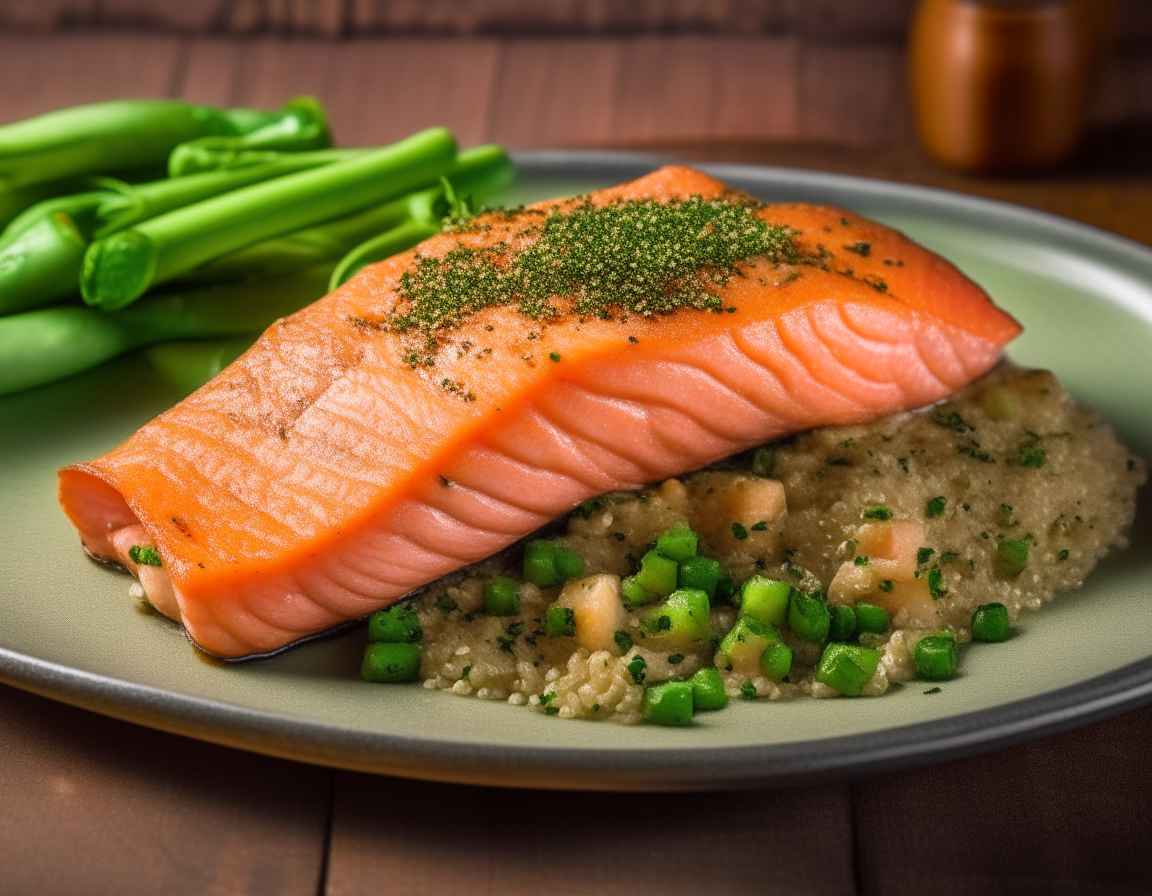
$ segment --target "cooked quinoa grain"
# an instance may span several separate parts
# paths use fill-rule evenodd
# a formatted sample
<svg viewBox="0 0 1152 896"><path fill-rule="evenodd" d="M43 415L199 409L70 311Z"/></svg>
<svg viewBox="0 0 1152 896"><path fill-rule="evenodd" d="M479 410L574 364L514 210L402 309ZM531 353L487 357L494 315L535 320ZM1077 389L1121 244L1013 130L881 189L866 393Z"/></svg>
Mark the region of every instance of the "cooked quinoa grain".
<svg viewBox="0 0 1152 896"><path fill-rule="evenodd" d="M521 705L549 715L633 723L644 720L645 687L665 680L687 680L701 668L716 667L729 698L833 697L841 692L813 676L826 645L798 637L780 615L764 631L792 649L787 676L760 665L759 652L745 656L735 641L729 655L717 647L738 622L740 585L754 576L792 586L776 592L817 596L813 611L862 603L883 608L890 618L884 632L856 631L849 655L876 665L857 672L861 695L874 696L916 675L915 646L925 636L946 632L959 643L970 641L972 613L982 604L1002 603L1013 621L1023 609L1037 609L1060 592L1076 589L1107 551L1123 546L1145 470L1091 410L1077 405L1051 374L1002 366L943 404L862 424L817 429L641 491L612 493L587 502L552 529L551 544L578 554L584 563L578 578L544 589L523 581L522 550L512 549L425 589L412 602L424 633L420 677L428 688ZM683 551L685 524L697 538L697 555L720 563L721 580L709 560L694 567L693 584L716 592L671 590L666 572L677 565L665 557L640 576L641 561L671 529ZM516 615L485 614L485 586L497 575L515 580L521 607Z"/></svg>

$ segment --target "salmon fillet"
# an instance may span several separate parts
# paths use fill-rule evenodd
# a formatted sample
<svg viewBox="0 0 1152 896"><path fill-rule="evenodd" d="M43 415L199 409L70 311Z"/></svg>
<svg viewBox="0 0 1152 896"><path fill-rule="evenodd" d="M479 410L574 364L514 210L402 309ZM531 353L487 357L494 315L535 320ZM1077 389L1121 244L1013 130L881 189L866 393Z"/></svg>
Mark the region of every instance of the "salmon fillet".
<svg viewBox="0 0 1152 896"><path fill-rule="evenodd" d="M423 584L491 555L592 496L673 476L777 437L825 424L856 422L938 401L990 369L1020 327L955 267L889 228L840 209L800 204L749 206L760 220L790 228L791 255L747 259L713 290L724 307L655 314L581 315L560 303L561 313L539 320L506 303L480 308L449 327L426 358L413 351L413 336L387 323L405 308L404 274L459 247L505 247L508 258L532 243L543 215L637 200L669 201L733 196L721 182L686 167L666 167L634 182L589 195L486 216L462 232L447 232L366 270L332 294L269 328L252 349L200 390L151 422L109 454L59 471L59 500L91 556L119 562L140 579L154 607L182 623L195 643L212 654L231 657L267 652L385 606ZM134 545L153 545L163 565L144 563Z"/></svg>

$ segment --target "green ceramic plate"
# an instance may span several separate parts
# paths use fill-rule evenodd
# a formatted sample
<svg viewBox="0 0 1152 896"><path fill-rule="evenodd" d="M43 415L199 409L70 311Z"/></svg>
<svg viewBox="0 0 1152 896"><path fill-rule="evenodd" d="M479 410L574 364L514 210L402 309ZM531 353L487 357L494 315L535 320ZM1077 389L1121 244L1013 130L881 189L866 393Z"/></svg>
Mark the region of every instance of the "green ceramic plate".
<svg viewBox="0 0 1152 896"><path fill-rule="evenodd" d="M855 774L957 757L1089 721L1152 699L1152 525L1146 488L1131 549L1101 565L1084 589L1021 621L1020 634L1007 645L968 650L963 657L963 674L929 697L919 684L902 686L879 699L737 703L685 730L560 721L505 704L464 699L411 686L368 686L357 679L364 627L262 661L231 665L203 659L173 623L135 610L127 595L128 578L87 561L54 499L56 468L107 451L179 397L155 382L140 358L128 357L82 377L8 398L0 404L0 492L3 502L0 547L0 680L92 710L191 736L305 761L430 779L563 788L684 789L787 782L839 773ZM724 180L768 200L807 200L838 204L895 226L957 263L1027 327L1008 353L1017 363L1054 369L1080 399L1096 406L1140 455L1152 458L1152 251L1101 232L1028 210L943 192L821 173L736 166L708 166ZM656 167L653 158L583 153L537 153L518 157L523 176L513 200L560 195L628 180Z"/></svg>

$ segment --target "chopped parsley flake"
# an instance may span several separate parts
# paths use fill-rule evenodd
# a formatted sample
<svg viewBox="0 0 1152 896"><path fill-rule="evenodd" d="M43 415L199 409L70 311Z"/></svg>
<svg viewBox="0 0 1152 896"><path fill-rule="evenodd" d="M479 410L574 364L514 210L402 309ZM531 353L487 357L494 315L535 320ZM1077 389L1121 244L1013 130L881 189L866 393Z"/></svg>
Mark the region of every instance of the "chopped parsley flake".
<svg viewBox="0 0 1152 896"><path fill-rule="evenodd" d="M894 583L893 580L887 580L887 579L880 582L877 587L883 592L887 593L891 593L894 587Z"/></svg>
<svg viewBox="0 0 1152 896"><path fill-rule="evenodd" d="M630 634L624 631L616 631L613 636L613 640L622 654L627 653L631 648L633 644L633 640Z"/></svg>
<svg viewBox="0 0 1152 896"><path fill-rule="evenodd" d="M755 686L750 682L744 682L740 687L741 694L744 699L755 699L757 695Z"/></svg>
<svg viewBox="0 0 1152 896"><path fill-rule="evenodd" d="M893 515L891 510L885 506L881 505L876 505L867 509L862 513L862 517L866 519L872 519L884 521L890 520Z"/></svg>
<svg viewBox="0 0 1152 896"><path fill-rule="evenodd" d="M1062 562L1068 559L1070 553L1068 549L1063 549L1058 552L1056 556L1057 562Z"/></svg>
<svg viewBox="0 0 1152 896"><path fill-rule="evenodd" d="M731 526L731 530L734 538L738 540L745 540L748 536L748 532L746 528L738 522L734 522Z"/></svg>
<svg viewBox="0 0 1152 896"><path fill-rule="evenodd" d="M162 567L162 561L158 553L154 547L150 546L132 545L129 549L128 553L131 560L137 564L158 567Z"/></svg>
<svg viewBox="0 0 1152 896"><path fill-rule="evenodd" d="M944 496L937 496L927 502L927 513L930 519L942 515L948 502Z"/></svg>
<svg viewBox="0 0 1152 896"><path fill-rule="evenodd" d="M639 685L643 683L646 677L646 663L643 656L637 655L626 665L626 667L634 682Z"/></svg>

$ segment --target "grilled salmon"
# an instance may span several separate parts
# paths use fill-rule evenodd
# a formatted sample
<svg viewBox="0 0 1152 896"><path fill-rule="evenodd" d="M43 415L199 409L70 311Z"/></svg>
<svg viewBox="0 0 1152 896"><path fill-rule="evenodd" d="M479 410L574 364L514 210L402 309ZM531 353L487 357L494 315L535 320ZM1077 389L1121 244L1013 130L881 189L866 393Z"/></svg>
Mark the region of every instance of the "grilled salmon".
<svg viewBox="0 0 1152 896"><path fill-rule="evenodd" d="M325 298L270 327L250 351L193 395L146 425L112 453L59 471L59 499L90 555L119 562L139 578L155 608L182 623L197 646L230 657L267 652L389 604L425 583L495 553L592 496L673 476L777 437L821 425L859 421L936 402L990 369L1020 327L954 266L891 229L838 208L799 204L763 205L690 168L667 167L636 181L589 195L484 215L371 267ZM721 255L739 243L743 257L692 255L705 243Z"/></svg>

